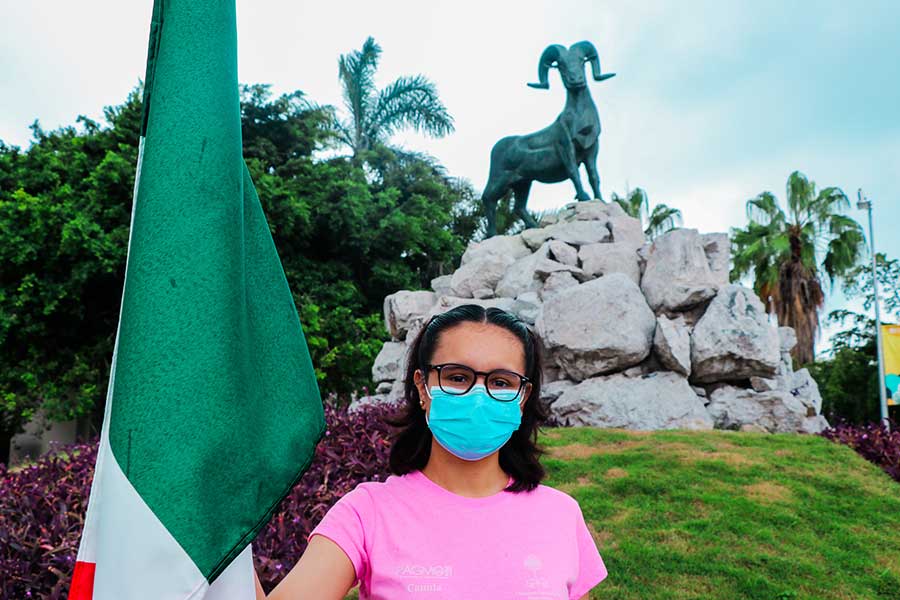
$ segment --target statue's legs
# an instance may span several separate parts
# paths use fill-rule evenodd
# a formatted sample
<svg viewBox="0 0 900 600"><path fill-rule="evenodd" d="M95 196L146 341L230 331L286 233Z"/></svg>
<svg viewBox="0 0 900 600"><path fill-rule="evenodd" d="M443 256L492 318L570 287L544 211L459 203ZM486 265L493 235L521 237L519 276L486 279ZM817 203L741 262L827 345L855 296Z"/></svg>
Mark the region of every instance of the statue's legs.
<svg viewBox="0 0 900 600"><path fill-rule="evenodd" d="M491 237L496 235L496 213L498 201L505 196L507 190L503 189L489 180L482 195L482 201L487 222L486 233L486 237Z"/></svg>
<svg viewBox="0 0 900 600"><path fill-rule="evenodd" d="M524 181L515 185L513 188L515 198L514 213L520 216L523 220L527 228L536 228L540 226L526 209L526 206L532 181Z"/></svg>
<svg viewBox="0 0 900 600"><path fill-rule="evenodd" d="M603 201L600 189L600 179L597 168L597 160L599 143L598 139L588 152L584 162L590 185L594 194L594 198Z"/></svg>
<svg viewBox="0 0 900 600"><path fill-rule="evenodd" d="M482 201L484 206L484 210L487 221L486 233L486 237L493 237L496 233L496 219L497 199L489 199L483 196Z"/></svg>
<svg viewBox="0 0 900 600"><path fill-rule="evenodd" d="M576 190L576 199L580 201L590 200L590 197L584 189L581 182L579 170L579 165L576 159L575 150L573 144L570 139L566 139L565 141L555 143L557 152L570 180L572 181Z"/></svg>

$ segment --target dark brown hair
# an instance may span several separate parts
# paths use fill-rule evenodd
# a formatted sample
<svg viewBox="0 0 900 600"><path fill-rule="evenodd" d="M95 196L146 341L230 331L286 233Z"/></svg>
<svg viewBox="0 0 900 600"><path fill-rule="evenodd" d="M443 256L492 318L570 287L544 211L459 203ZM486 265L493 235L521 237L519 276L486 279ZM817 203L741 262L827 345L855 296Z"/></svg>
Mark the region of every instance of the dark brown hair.
<svg viewBox="0 0 900 600"><path fill-rule="evenodd" d="M521 424L499 451L499 466L515 480L506 490L516 492L534 490L545 476L545 471L539 460L544 451L537 444L538 429L549 417L540 399L542 378L540 346L534 334L523 321L513 314L496 307L485 308L476 304L463 304L434 316L420 329L407 354L404 395L405 402L397 419L385 418L389 424L400 429L393 434L388 466L393 474L400 475L425 467L429 459L432 445L432 434L425 421L425 411L420 405L419 393L414 380L415 370L428 371L424 366L431 362L441 332L462 322L489 323L502 327L516 336L523 344L526 366L525 374L531 381L531 390L523 409Z"/></svg>

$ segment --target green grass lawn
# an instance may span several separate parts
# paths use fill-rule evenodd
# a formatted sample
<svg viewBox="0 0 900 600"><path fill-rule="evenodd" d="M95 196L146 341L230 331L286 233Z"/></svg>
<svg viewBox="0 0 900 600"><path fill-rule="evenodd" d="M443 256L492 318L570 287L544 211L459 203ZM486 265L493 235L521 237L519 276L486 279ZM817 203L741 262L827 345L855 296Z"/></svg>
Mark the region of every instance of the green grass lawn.
<svg viewBox="0 0 900 600"><path fill-rule="evenodd" d="M540 440L549 452L543 460L550 477L543 483L569 493L578 500L610 574L591 594L591 599L644 600L828 599L853 600L900 599L900 485L849 448L814 435L749 433L725 431L666 431L642 432L581 427L544 430ZM354 589L347 599L358 597Z"/></svg>
<svg viewBox="0 0 900 600"><path fill-rule="evenodd" d="M814 435L749 433L726 431L658 431L646 433L594 428L563 428L549 431L541 438L549 453L543 460L551 476L544 483L565 491L578 499L610 574L592 593L591 598L658 600L809 599L900 600L900 484L849 448Z"/></svg>

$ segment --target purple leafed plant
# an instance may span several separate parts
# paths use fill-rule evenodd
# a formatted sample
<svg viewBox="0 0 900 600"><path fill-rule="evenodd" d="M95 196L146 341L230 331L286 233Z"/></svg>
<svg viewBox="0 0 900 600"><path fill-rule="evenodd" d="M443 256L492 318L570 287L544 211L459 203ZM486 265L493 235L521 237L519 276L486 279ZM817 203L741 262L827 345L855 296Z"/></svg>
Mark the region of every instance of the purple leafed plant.
<svg viewBox="0 0 900 600"><path fill-rule="evenodd" d="M0 600L41 599L66 600L82 531L97 454L98 440L91 443L59 446L55 453L44 455L31 466L11 471L0 463ZM259 579L268 593L298 561L306 547L306 536L336 501L360 482L384 480L388 476L389 427L381 418L393 411L389 408L367 407L350 415L345 408L335 408L327 400L324 404L327 429L308 470L280 505L274 516L253 542L253 550Z"/></svg>
<svg viewBox="0 0 900 600"><path fill-rule="evenodd" d="M866 459L879 466L895 480L900 482L900 423L889 418L890 429L881 421L860 426L851 424L840 418L836 425L819 433L823 437L849 446Z"/></svg>
<svg viewBox="0 0 900 600"><path fill-rule="evenodd" d="M82 529L97 452L97 442L88 444L61 445L58 450L41 457L35 464L11 472L0 463L0 598L7 599L45 598L52 600L62 600L66 598Z"/></svg>

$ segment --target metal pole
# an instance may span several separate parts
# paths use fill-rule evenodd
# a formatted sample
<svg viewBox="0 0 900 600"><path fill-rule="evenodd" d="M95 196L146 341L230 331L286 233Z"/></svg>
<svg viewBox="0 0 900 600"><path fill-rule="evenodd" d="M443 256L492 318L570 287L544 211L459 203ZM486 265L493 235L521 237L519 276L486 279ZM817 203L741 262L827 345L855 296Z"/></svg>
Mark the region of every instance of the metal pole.
<svg viewBox="0 0 900 600"><path fill-rule="evenodd" d="M871 245L874 299L876 322L876 337L878 368L878 386L880 402L880 409L882 421L890 433L890 428L888 417L888 412L886 400L884 363L882 339L882 329L879 302L879 292L877 276L877 261L874 238L872 210L872 203L865 196L860 188L858 192L858 206L863 206L867 209L868 215L870 241Z"/></svg>

